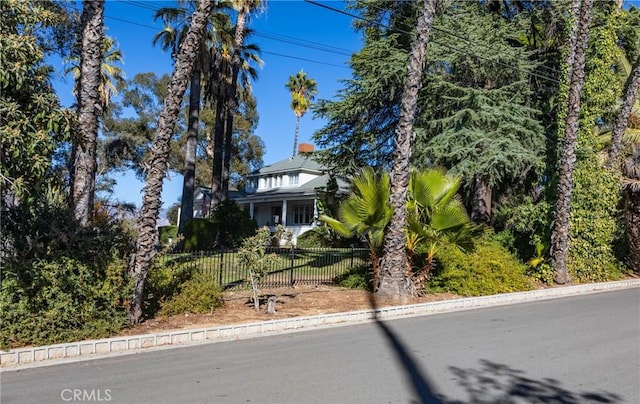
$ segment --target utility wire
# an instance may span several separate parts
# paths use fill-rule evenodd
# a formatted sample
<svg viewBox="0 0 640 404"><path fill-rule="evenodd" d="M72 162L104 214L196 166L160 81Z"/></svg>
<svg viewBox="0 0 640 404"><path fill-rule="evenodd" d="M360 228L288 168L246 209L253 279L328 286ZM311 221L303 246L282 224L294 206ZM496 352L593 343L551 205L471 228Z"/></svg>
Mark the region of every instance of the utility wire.
<svg viewBox="0 0 640 404"><path fill-rule="evenodd" d="M329 63L316 60L303 58L295 56L279 53L272 52L261 50L260 52L264 54L269 54L275 56L292 59L298 60L305 61L312 63L335 67L349 69L351 69L347 66ZM124 19L117 17L112 16L105 14L105 18L122 22L138 26L145 28L151 29L157 32L161 28L149 25L147 25ZM326 52L333 53L341 55L345 55L345 53L339 53L335 51L323 50ZM302 44L297 46L303 46Z"/></svg>
<svg viewBox="0 0 640 404"><path fill-rule="evenodd" d="M448 43L443 43L437 40L432 39L434 43L442 46L454 51L488 61L495 64L514 70L522 72L531 76L537 77L544 80L558 84L558 80L538 73L518 68L508 64L499 61L491 60L490 58L475 54L465 50L457 48ZM305 2L335 12L376 25L387 28L391 28L390 27L382 23L353 14L312 0L304 0ZM399 30L397 31L403 33L410 34L410 32Z"/></svg>

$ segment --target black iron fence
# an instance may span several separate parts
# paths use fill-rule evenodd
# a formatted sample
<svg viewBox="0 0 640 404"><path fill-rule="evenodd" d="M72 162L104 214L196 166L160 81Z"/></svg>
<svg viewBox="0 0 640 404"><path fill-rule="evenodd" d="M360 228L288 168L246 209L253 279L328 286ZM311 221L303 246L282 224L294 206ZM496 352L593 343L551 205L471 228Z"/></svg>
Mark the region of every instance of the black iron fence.
<svg viewBox="0 0 640 404"><path fill-rule="evenodd" d="M354 268L369 265L369 250L365 248L323 248L267 247L265 252L274 254L276 258L261 281L259 286L268 288L292 286L296 284L333 284L342 275ZM163 255L159 259L162 266L178 266L211 277L225 290L242 289L250 282L250 274L248 269L242 264L238 258L237 250L227 250L223 251L204 251Z"/></svg>

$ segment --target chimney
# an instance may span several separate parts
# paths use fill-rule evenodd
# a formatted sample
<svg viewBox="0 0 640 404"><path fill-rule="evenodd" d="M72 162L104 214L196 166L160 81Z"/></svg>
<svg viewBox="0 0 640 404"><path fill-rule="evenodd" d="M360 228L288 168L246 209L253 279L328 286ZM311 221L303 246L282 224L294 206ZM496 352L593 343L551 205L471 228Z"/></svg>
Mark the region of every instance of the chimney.
<svg viewBox="0 0 640 404"><path fill-rule="evenodd" d="M300 143L298 149L298 153L304 153L313 152L314 150L314 146L313 144L305 143Z"/></svg>

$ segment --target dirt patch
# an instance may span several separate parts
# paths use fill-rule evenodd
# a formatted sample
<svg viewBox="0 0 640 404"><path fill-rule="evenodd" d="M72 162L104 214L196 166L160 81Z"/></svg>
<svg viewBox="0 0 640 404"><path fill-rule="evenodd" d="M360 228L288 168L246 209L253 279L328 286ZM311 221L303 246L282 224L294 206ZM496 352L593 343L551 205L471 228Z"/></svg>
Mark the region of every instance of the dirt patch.
<svg viewBox="0 0 640 404"><path fill-rule="evenodd" d="M420 298L413 298L401 303L383 299L366 291L324 286L313 287L309 286L297 286L292 288L266 289L261 290L261 302L260 311L255 311L250 291L224 292L224 307L218 308L211 314L187 314L151 319L126 330L121 334L128 335L153 333L165 330L176 329L202 328L303 316L308 316L369 309L379 307L454 299L460 296L448 293L431 294ZM266 314L264 304L269 296L276 296L276 314Z"/></svg>

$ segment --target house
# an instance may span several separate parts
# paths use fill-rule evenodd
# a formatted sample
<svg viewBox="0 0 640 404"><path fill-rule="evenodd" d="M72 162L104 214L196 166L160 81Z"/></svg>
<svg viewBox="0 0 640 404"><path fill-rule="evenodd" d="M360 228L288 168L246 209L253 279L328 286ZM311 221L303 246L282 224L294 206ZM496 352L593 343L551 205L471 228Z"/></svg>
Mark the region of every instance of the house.
<svg viewBox="0 0 640 404"><path fill-rule="evenodd" d="M299 235L317 226L318 212L317 206L318 190L326 187L330 177L325 167L311 158L309 154L300 153L295 156L264 167L249 174L246 179L246 186L244 192L239 192L229 195L238 205L244 208L259 226L269 226L271 230L275 231L277 224L282 225L292 233L294 243ZM199 188L194 195L194 217L203 217L206 213L208 204L210 200L210 190L206 188ZM349 182L337 177L338 193L347 193L349 188ZM313 146L302 143L298 149L303 152L313 151Z"/></svg>

